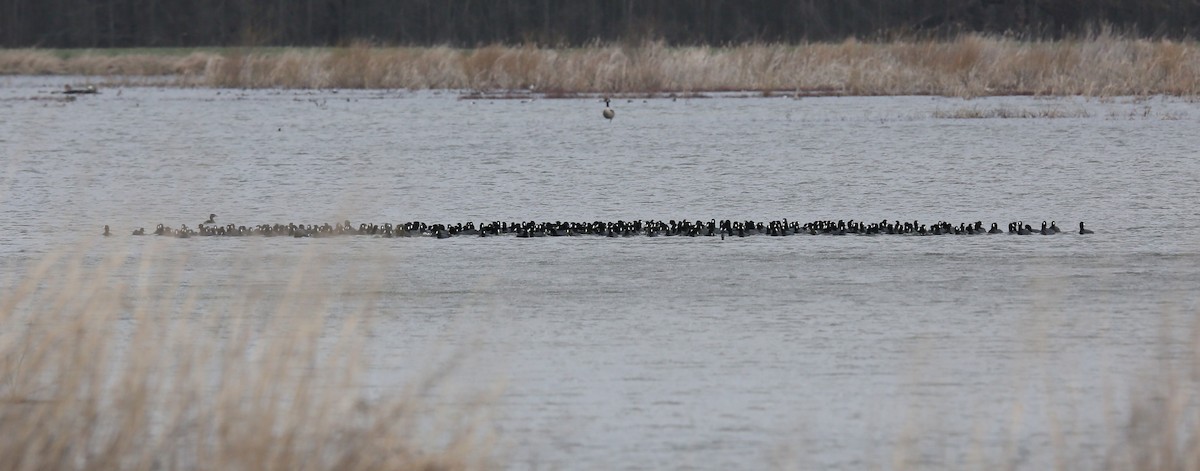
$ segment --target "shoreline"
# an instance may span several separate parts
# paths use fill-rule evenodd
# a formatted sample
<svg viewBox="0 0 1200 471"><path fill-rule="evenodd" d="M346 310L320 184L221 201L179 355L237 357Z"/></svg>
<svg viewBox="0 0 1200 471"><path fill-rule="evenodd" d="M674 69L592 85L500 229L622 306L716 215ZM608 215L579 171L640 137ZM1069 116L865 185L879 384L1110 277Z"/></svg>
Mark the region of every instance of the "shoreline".
<svg viewBox="0 0 1200 471"><path fill-rule="evenodd" d="M698 95L725 92L757 93L762 96L945 96L966 98L988 96L1200 96L1200 43L1126 38L1112 35L1061 41L1024 41L995 36L967 35L949 41L921 41L813 43L794 45L751 44L725 47L671 47L659 42L560 49L525 46L489 46L472 49L441 47L377 47L361 44L343 48L245 48L76 50L0 49L0 75L71 76L106 79L113 85L134 84L149 78L159 86L264 89L360 89L461 90L490 98L537 96L547 98L570 98L603 95L630 97Z"/></svg>

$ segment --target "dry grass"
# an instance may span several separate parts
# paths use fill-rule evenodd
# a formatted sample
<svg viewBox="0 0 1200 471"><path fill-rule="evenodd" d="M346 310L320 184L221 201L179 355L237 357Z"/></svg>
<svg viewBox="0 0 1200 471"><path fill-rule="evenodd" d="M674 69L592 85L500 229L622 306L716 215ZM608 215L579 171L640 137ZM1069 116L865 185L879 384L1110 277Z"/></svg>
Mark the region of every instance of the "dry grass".
<svg viewBox="0 0 1200 471"><path fill-rule="evenodd" d="M363 88L408 89L533 90L548 93L649 93L745 90L803 95L937 95L967 97L994 95L1195 95L1200 93L1200 66L1197 43L1127 38L1107 32L1082 39L1058 41L1025 41L1001 37L967 35L951 41L920 40L873 43L855 41L793 45L752 44L729 47L669 47L659 41L630 45L598 45L576 49L557 49L528 46L489 46L476 49L376 47L363 43L335 49L243 49L166 53L85 51L69 55L41 50L0 50L0 74L60 74L115 77L171 76L177 85L255 88Z"/></svg>
<svg viewBox="0 0 1200 471"><path fill-rule="evenodd" d="M1034 119L1086 118L1092 116L1089 112L1082 108L1067 109L1058 107L1050 108L1017 108L1002 106L993 108L969 107L958 108L947 110L935 110L932 114L933 118L945 119Z"/></svg>
<svg viewBox="0 0 1200 471"><path fill-rule="evenodd" d="M113 274L130 264L122 258L85 269L79 259L49 259L30 269L0 293L0 468L28 470L186 469L305 470L405 469L438 470L490 469L497 466L491 457L492 437L476 412L440 412L434 420L419 399L437 388L440 376L419 384L398 397L368 397L362 386L364 328L356 317L297 316L296 312L320 312L334 300L330 292L296 290L280 302L251 295L203 305L191 292L156 292L149 284L121 285ZM1123 424L1114 424L1113 442L1100 460L1106 469L1153 471L1200 471L1200 405L1195 394L1200 378L1200 349L1194 349L1191 358L1159 365L1152 376L1141 379L1132 412ZM169 280L179 273L158 273L143 262L141 279ZM266 302L275 316L266 320L248 312ZM1073 469L1069 462L1059 462L1060 469Z"/></svg>
<svg viewBox="0 0 1200 471"><path fill-rule="evenodd" d="M364 328L354 315L335 322L319 313L330 304L329 293L299 295L270 307L276 314L269 321L247 311L265 301L252 296L214 304L199 302L193 292L158 292L147 285L124 286L111 280L126 261L118 259L94 268L82 268L79 260L57 259L41 263L0 293L0 468L17 470L124 469L318 470L389 469L452 470L490 468L490 432L481 427L478 411L439 411L418 399L438 389L437 380L416 384L396 397L369 397L362 385ZM143 265L142 280L180 275L157 273Z"/></svg>
<svg viewBox="0 0 1200 471"><path fill-rule="evenodd" d="M1190 358L1175 361L1161 360L1159 364L1147 369L1144 377L1136 378L1135 401L1127 420L1114 437L1115 446L1109 447L1106 458L1107 469L1149 471L1200 471L1200 397L1196 396L1200 388L1200 330L1193 329ZM1173 356L1164 351L1160 353L1164 358Z"/></svg>

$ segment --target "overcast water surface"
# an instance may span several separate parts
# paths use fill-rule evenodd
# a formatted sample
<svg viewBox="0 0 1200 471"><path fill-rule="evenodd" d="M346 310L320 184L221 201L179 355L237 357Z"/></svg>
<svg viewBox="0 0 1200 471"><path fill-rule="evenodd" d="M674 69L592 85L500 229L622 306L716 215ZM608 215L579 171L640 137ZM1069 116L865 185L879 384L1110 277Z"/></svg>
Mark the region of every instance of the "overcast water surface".
<svg viewBox="0 0 1200 471"><path fill-rule="evenodd" d="M192 289L203 306L248 290L284 298L295 292L298 277L338 293L327 311L345 316L363 307L372 320L370 387L385 394L458 351L454 378L470 389L499 390L492 403L507 463L514 469L738 469L989 468L987 462L1043 470L1065 455L1074 463L1098 465L1122 429L1139 383L1163 361L1185 359L1200 295L1200 169L1197 134L1200 105L1177 99L990 98L970 100L929 97L805 98L720 96L701 99L618 99L613 121L603 120L597 99L461 100L457 92L244 90L113 88L67 103L57 101L58 79L0 78L0 268L9 284L31 263L55 251L83 246L89 261L129 255L129 280L154 284L136 276L141 258L182 269L161 282L161 290ZM1065 232L1054 236L906 236L449 238L132 238L133 228L196 226L211 212L219 223L359 223L673 219L920 221L1057 223ZM1056 118L952 119L945 116L971 111L1039 112ZM1079 220L1097 233L1076 235ZM107 223L117 237L98 236Z"/></svg>

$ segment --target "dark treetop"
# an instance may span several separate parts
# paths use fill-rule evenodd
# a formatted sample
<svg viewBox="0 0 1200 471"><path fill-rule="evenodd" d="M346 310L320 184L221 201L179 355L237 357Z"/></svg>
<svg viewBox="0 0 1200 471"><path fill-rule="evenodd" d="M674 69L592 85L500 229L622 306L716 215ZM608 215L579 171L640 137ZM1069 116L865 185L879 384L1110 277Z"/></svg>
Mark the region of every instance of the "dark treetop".
<svg viewBox="0 0 1200 471"><path fill-rule="evenodd" d="M1191 0L571 0L0 0L0 46L72 48L117 47L275 46L335 46L361 40L377 44L474 46L497 43L533 43L549 46L577 46L594 42L664 40L669 43L720 45L756 41L767 42L836 41L851 37L870 39L917 35L942 37L963 32L1009 33L1038 38L1086 34L1100 25L1139 35L1185 37L1200 27L1200 2Z"/></svg>

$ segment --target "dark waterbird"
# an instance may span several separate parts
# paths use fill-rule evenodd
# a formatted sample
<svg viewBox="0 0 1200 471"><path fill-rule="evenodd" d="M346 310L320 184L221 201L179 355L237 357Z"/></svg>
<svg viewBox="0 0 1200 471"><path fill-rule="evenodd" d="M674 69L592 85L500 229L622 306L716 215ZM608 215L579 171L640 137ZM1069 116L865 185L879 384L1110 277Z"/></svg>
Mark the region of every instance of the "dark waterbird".
<svg viewBox="0 0 1200 471"><path fill-rule="evenodd" d="M70 95L87 94L95 94L99 92L94 85L88 85L84 88L80 89L71 87L68 83L68 85L64 85L64 89L61 93Z"/></svg>

